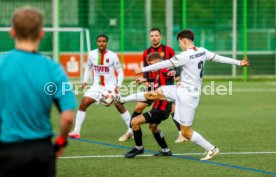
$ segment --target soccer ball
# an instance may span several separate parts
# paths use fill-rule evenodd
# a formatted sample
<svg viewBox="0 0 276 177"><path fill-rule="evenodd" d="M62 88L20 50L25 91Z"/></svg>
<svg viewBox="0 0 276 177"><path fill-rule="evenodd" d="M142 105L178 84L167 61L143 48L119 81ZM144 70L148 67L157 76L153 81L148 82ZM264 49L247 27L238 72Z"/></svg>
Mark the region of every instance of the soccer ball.
<svg viewBox="0 0 276 177"><path fill-rule="evenodd" d="M109 106L112 105L113 101L114 103L113 95L114 97L114 93L112 91L108 90L105 90L102 92L101 93L100 103L105 106Z"/></svg>

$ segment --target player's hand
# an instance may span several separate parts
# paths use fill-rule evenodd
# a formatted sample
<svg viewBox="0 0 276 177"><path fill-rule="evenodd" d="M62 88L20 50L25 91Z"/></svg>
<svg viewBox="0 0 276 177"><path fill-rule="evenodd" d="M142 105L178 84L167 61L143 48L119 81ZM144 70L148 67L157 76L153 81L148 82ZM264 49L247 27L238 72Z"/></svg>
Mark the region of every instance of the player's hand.
<svg viewBox="0 0 276 177"><path fill-rule="evenodd" d="M250 65L250 61L246 58L246 59L241 60L240 66L249 66Z"/></svg>
<svg viewBox="0 0 276 177"><path fill-rule="evenodd" d="M54 149L55 155L56 157L60 157L64 152L64 148L67 144L67 138L62 136L61 136L57 137L57 138L54 145Z"/></svg>
<svg viewBox="0 0 276 177"><path fill-rule="evenodd" d="M114 90L117 95L120 91L120 87L118 86L116 86L115 90Z"/></svg>
<svg viewBox="0 0 276 177"><path fill-rule="evenodd" d="M181 77L177 76L179 77L174 77L174 81L178 81L177 82L181 80Z"/></svg>
<svg viewBox="0 0 276 177"><path fill-rule="evenodd" d="M148 86L149 88L150 84L149 82L145 82L144 84L147 88Z"/></svg>
<svg viewBox="0 0 276 177"><path fill-rule="evenodd" d="M57 157L61 157L63 155L64 151L64 147L62 147L57 151L55 153L56 158Z"/></svg>
<svg viewBox="0 0 276 177"><path fill-rule="evenodd" d="M141 83L145 83L147 80L144 78L140 78L136 79L136 84L140 85Z"/></svg>
<svg viewBox="0 0 276 177"><path fill-rule="evenodd" d="M135 69L134 73L135 71L135 74L139 74L143 72L141 68L137 68L139 69Z"/></svg>
<svg viewBox="0 0 276 177"><path fill-rule="evenodd" d="M167 75L168 76L174 77L176 75L176 71L174 70L172 70L168 72Z"/></svg>
<svg viewBox="0 0 276 177"><path fill-rule="evenodd" d="M82 87L83 89L87 86L87 82L83 82L85 83L82 83Z"/></svg>

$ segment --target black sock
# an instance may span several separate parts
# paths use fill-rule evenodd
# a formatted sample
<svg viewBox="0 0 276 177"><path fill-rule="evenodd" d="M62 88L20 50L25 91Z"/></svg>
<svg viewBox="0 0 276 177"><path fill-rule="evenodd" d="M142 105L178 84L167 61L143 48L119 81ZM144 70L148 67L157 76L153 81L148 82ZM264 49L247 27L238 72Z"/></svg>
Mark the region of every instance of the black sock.
<svg viewBox="0 0 276 177"><path fill-rule="evenodd" d="M159 145L162 149L168 148L167 144L164 137L163 133L161 131L157 133L153 133L154 137L158 143Z"/></svg>
<svg viewBox="0 0 276 177"><path fill-rule="evenodd" d="M136 146L142 146L142 132L140 128L139 130L133 131L134 138Z"/></svg>
<svg viewBox="0 0 276 177"><path fill-rule="evenodd" d="M176 126L179 132L181 129L180 130L180 125L174 118L174 113L175 112L171 113L171 115L173 119L174 123Z"/></svg>
<svg viewBox="0 0 276 177"><path fill-rule="evenodd" d="M141 114L142 113L139 113L135 111L134 111L131 117L133 118Z"/></svg>

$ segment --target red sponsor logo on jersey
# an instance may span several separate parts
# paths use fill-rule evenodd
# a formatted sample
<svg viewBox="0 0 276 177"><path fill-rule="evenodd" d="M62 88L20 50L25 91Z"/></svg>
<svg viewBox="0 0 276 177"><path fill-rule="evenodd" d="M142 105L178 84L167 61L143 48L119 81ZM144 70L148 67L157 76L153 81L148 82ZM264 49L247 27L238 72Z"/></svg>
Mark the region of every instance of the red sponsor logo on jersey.
<svg viewBox="0 0 276 177"><path fill-rule="evenodd" d="M94 66L95 71L101 73L108 73L109 71L109 67L103 66Z"/></svg>

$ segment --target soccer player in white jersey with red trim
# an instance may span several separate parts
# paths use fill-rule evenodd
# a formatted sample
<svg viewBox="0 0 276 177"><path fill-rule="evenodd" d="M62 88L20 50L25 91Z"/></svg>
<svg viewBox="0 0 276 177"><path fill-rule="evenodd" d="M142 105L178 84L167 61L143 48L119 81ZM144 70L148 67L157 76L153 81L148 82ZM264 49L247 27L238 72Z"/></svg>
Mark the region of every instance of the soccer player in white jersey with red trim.
<svg viewBox="0 0 276 177"><path fill-rule="evenodd" d="M195 143L207 151L207 155L200 160L208 160L212 158L219 153L219 149L210 143L197 132L192 129L192 125L196 109L198 105L200 96L202 81L202 71L206 60L211 61L241 66L249 66L249 60L241 60L241 61L221 56L207 50L207 49L200 47L199 48L194 46L194 33L189 30L183 30L178 34L177 38L182 52L176 55L169 60L166 60L162 62L138 69L135 71L137 74L143 72L155 71L164 68L168 68L182 66L181 79L178 85L163 86L154 92L142 92L125 97L121 97L117 96L116 101L122 103L133 101L138 101L153 100L158 99L162 100L175 101L175 112L174 119L181 124L181 131L183 136L189 140Z"/></svg>
<svg viewBox="0 0 276 177"><path fill-rule="evenodd" d="M99 35L97 38L97 44L98 48L89 52L87 64L84 75L84 80L82 86L84 88L86 87L88 82L91 71L93 68L93 84L89 90L85 94L80 104L79 109L76 116L75 127L73 131L68 134L72 138L80 138L80 132L81 128L86 116L86 110L91 104L95 103L99 103L101 97L101 93L105 90L108 90L116 93L117 95L120 91L120 88L123 82L124 76L123 70L117 54L107 49L108 37L105 35ZM125 108L122 104L115 104L116 108L121 114L122 119L123 119L128 127L128 133L132 135L132 129L128 126L130 126L131 115ZM117 78L115 74L116 69L118 76Z"/></svg>

